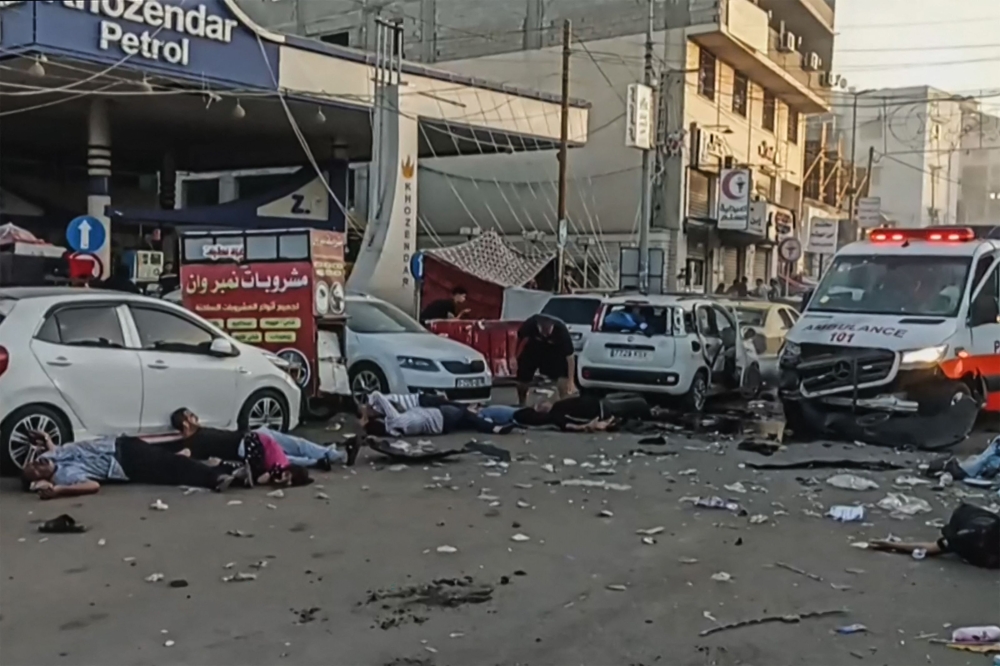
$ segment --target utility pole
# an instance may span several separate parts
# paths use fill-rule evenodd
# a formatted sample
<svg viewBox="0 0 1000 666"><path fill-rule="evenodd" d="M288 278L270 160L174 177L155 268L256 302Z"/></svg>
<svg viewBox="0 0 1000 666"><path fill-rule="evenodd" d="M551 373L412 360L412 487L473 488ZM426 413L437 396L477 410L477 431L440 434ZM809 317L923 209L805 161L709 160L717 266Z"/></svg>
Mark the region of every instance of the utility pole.
<svg viewBox="0 0 1000 666"><path fill-rule="evenodd" d="M639 285L640 293L649 294L649 239L652 209L652 193L651 150L644 148L642 152L641 189L639 230ZM648 12L644 53L644 73L643 84L652 89L654 85L653 53L654 7L654 0L647 0ZM655 94L651 96L650 113L657 107Z"/></svg>
<svg viewBox="0 0 1000 666"><path fill-rule="evenodd" d="M568 154L569 113L570 64L571 53L571 21L567 19L563 25L562 78L561 103L561 119L558 182L558 252L557 293L564 293L565 285L565 247L568 234L567 203L567 176Z"/></svg>
<svg viewBox="0 0 1000 666"><path fill-rule="evenodd" d="M866 175L865 192L865 196L869 198L871 191L871 179L874 162L874 158L875 150L874 146L869 147Z"/></svg>
<svg viewBox="0 0 1000 666"><path fill-rule="evenodd" d="M855 236L854 241L861 237L856 228L856 207L857 199L856 176L856 144L858 121L858 100L860 93L855 92L853 99L851 149L851 173L849 207L849 224L851 231Z"/></svg>

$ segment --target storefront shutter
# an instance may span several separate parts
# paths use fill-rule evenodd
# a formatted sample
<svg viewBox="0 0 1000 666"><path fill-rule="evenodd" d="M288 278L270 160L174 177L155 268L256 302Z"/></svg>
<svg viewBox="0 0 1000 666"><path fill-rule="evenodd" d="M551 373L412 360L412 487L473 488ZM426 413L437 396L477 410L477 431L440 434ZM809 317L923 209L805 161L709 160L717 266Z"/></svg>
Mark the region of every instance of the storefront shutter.
<svg viewBox="0 0 1000 666"><path fill-rule="evenodd" d="M723 280L727 287L731 286L738 276L739 270L738 249L724 246L719 249L722 255Z"/></svg>
<svg viewBox="0 0 1000 666"><path fill-rule="evenodd" d="M752 275L754 283L757 279L763 279L766 283L769 278L769 261L771 253L771 249L766 247L758 246L755 248Z"/></svg>
<svg viewBox="0 0 1000 666"><path fill-rule="evenodd" d="M689 170L688 189L688 216L698 218L711 218L710 177L702 172L691 169Z"/></svg>

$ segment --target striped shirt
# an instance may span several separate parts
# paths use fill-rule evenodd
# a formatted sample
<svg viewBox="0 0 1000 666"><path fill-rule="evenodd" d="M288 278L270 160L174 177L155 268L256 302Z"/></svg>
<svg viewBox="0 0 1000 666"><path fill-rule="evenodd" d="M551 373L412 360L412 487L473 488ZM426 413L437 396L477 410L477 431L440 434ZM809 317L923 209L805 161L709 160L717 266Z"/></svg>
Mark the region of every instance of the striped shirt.
<svg viewBox="0 0 1000 666"><path fill-rule="evenodd" d="M444 429L444 421L441 411L435 408L425 408L419 406L419 396L415 394L396 394L384 395L376 391L369 395L368 402L369 406L384 417L386 431L392 436L442 434Z"/></svg>

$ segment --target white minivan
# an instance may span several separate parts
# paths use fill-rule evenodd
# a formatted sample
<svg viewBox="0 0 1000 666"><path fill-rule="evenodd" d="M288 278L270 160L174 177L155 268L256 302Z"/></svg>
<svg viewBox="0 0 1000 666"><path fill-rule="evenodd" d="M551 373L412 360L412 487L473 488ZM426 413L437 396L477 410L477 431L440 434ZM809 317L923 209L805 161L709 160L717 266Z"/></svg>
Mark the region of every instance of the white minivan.
<svg viewBox="0 0 1000 666"><path fill-rule="evenodd" d="M681 398L688 411L702 411L709 396L737 390L748 398L759 393L761 382L760 368L752 342L753 332L743 328L733 311L723 303L702 297L681 295L617 296L604 301L579 358L579 383L584 390L633 392Z"/></svg>

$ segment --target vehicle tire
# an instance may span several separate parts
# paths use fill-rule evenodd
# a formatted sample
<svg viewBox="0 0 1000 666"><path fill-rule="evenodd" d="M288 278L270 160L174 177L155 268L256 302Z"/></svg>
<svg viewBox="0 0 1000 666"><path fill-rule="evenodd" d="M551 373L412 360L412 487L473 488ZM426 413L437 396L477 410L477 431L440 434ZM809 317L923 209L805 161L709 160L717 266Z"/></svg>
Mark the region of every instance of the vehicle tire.
<svg viewBox="0 0 1000 666"><path fill-rule="evenodd" d="M951 408L959 399L972 396L973 392L967 384L960 381L942 380L924 387L918 391L912 391L910 397L916 399L918 403L918 414L925 416L932 416L940 414Z"/></svg>
<svg viewBox="0 0 1000 666"><path fill-rule="evenodd" d="M288 402L279 391L272 389L262 389L251 394L242 407L238 416L238 427L240 431L246 431L264 427L285 432L289 429L290 418Z"/></svg>
<svg viewBox="0 0 1000 666"><path fill-rule="evenodd" d="M25 437L28 431L40 430L49 434L55 444L61 445L72 441L72 430L65 416L52 407L40 405L27 405L16 410L7 417L0 428L0 471L4 474L16 474L23 466L28 450Z"/></svg>
<svg viewBox="0 0 1000 666"><path fill-rule="evenodd" d="M695 374L688 392L684 395L682 404L685 412L694 413L699 413L703 412L707 397L708 387L707 370L701 369Z"/></svg>
<svg viewBox="0 0 1000 666"><path fill-rule="evenodd" d="M740 388L741 397L746 400L752 400L757 398L760 394L763 385L762 376L759 364L755 360L747 369L744 383Z"/></svg>
<svg viewBox="0 0 1000 666"><path fill-rule="evenodd" d="M360 362L351 367L349 374L351 392L356 405L360 405L364 403L368 395L376 390L384 394L388 393L390 389L385 374L376 364L369 362Z"/></svg>

